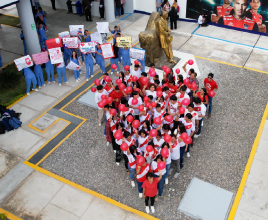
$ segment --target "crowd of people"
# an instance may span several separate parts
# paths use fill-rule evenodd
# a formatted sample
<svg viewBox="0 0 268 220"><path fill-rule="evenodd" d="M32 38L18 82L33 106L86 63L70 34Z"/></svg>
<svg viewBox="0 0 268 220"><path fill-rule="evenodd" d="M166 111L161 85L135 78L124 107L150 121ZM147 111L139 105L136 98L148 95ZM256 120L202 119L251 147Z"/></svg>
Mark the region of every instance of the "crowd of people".
<svg viewBox="0 0 268 220"><path fill-rule="evenodd" d="M124 158L124 165L132 187L137 186L140 198L145 197L146 213L150 213L149 204L149 199L151 203L151 212L155 213L154 202L162 197L164 185L168 184L170 174L172 173L171 164L174 163L175 170L174 179L178 178L180 171L184 166L184 154L190 158L190 150L193 146L193 139L200 136L205 115L208 107L208 117L211 117L212 107L212 100L218 87L217 83L213 79L214 74L209 73L207 79L206 77L202 88L196 78L196 73L194 69L187 70L188 66L193 63L191 59L184 64L183 69L188 75L184 80L179 69L176 69L177 76L174 75L173 69L163 66L163 77L162 81L156 72L154 64L152 63L148 72L145 72L139 61L135 59L134 64L134 69L130 71L129 65L124 66L124 71L117 72L117 66L112 66L117 77L115 85L107 72L102 80L95 80L95 86L90 91L95 92L95 101L98 105L98 122L100 127L105 117L105 127L104 132L107 142L108 147L111 143L115 156L115 161L118 166Z"/></svg>

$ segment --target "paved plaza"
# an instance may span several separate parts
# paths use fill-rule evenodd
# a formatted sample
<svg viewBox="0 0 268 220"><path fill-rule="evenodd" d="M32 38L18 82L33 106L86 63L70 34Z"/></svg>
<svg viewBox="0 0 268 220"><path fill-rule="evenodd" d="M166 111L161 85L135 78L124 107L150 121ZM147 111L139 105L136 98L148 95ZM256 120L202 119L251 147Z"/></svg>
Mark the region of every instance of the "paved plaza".
<svg viewBox="0 0 268 220"><path fill-rule="evenodd" d="M144 200L138 198L137 188L132 188L123 163L116 167L114 154L111 146L106 147L106 140L103 134L104 125L97 127L97 110L78 102L79 98L89 91L95 79L102 77L98 66L94 66L94 78L85 83L85 74L81 74L81 82L75 83L72 71L67 70L68 85L64 84L60 87L56 84L50 85L21 99L9 108L21 113L22 128L0 135L0 213L5 210L14 215L11 219L41 220L82 219L114 219L118 220L145 219L196 219L178 210L180 204L191 181L197 178L234 194L230 207L229 220L268 220L268 180L267 176L268 162L268 125L267 118L268 114L267 101L268 89L267 85L268 37L211 26L199 28L196 23L179 21L177 30L172 31L173 40L173 50L193 55L200 72L198 79L201 84L208 73L212 72L219 88L214 99L213 112L211 119L205 118L201 136L195 142L190 158L185 157L185 165L177 179L170 178L169 184L164 187L163 199L155 203L156 213L149 215L145 213ZM100 21L98 17L93 18L94 22L86 22L83 17L66 13L65 9L55 11L47 7L43 7L48 15L47 21L49 29L48 38L56 36L58 32L68 29L68 24L84 24L86 29L92 32L96 31L95 22ZM3 45L2 56L4 66L23 54L23 46L19 37L20 29L3 25L0 31L1 41ZM125 18L112 22L110 26L121 25L123 35L131 35L134 43L138 43L138 34L145 29L149 16L142 14L133 14ZM45 118L49 121L48 128L36 127L39 121ZM17 16L16 8L10 7L0 12ZM109 60L106 60L106 70L110 72Z"/></svg>

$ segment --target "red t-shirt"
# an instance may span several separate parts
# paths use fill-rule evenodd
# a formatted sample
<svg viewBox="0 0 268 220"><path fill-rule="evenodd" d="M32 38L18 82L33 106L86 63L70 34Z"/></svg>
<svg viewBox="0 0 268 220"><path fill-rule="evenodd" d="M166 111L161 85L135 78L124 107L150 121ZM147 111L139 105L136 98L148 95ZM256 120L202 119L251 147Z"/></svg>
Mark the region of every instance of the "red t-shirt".
<svg viewBox="0 0 268 220"><path fill-rule="evenodd" d="M175 94L177 89L179 88L175 85L171 87L168 83L167 86L169 88L170 92Z"/></svg>
<svg viewBox="0 0 268 220"><path fill-rule="evenodd" d="M115 91L111 92L109 95L109 97L112 97L114 99L118 99L119 101L118 102L114 101L115 108L118 108L122 97L124 96L122 92L121 91L118 93Z"/></svg>
<svg viewBox="0 0 268 220"><path fill-rule="evenodd" d="M151 166L148 164L144 165L146 166L141 166L139 174L138 172L136 176L137 180L137 181L142 182L144 182L146 179L146 175L148 172L152 172ZM135 168L138 169L138 168L139 167Z"/></svg>
<svg viewBox="0 0 268 220"><path fill-rule="evenodd" d="M162 89L159 85L159 87L157 87L155 91L162 91Z"/></svg>
<svg viewBox="0 0 268 220"><path fill-rule="evenodd" d="M205 78L204 82L206 89L207 87L208 92L215 89L216 88L218 88L218 86L216 82L212 79L211 83L208 79L209 78Z"/></svg>
<svg viewBox="0 0 268 220"><path fill-rule="evenodd" d="M201 92L197 92L197 95L201 100L203 103L204 101L208 100L208 96L206 94L205 96L205 100L203 98L200 93Z"/></svg>
<svg viewBox="0 0 268 220"><path fill-rule="evenodd" d="M142 188L145 188L145 196L152 197L156 196L157 194L157 185L159 181L158 182L158 178L154 178L154 180L152 184L151 185L147 179L143 182Z"/></svg>

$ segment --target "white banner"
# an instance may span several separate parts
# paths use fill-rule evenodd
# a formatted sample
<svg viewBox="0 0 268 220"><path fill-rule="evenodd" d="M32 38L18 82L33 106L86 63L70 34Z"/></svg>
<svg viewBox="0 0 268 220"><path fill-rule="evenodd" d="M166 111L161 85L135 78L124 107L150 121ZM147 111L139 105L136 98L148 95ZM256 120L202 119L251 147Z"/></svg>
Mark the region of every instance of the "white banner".
<svg viewBox="0 0 268 220"><path fill-rule="evenodd" d="M145 50L142 49L130 48L130 57L134 59L144 60L145 54Z"/></svg>
<svg viewBox="0 0 268 220"><path fill-rule="evenodd" d="M116 55L114 55L113 47L111 43L108 43L100 45L101 47L103 58L106 59L112 58Z"/></svg>
<svg viewBox="0 0 268 220"><path fill-rule="evenodd" d="M80 70L81 69L79 65L78 65L72 61L70 61L70 62L66 67L67 69L74 70Z"/></svg>
<svg viewBox="0 0 268 220"><path fill-rule="evenodd" d="M84 33L84 25L69 25L69 27L70 35L75 36L82 35L83 37Z"/></svg>
<svg viewBox="0 0 268 220"><path fill-rule="evenodd" d="M51 59L51 63L54 64L62 63L63 62L63 58L60 46L59 48L57 48L47 49L49 50L49 54Z"/></svg>
<svg viewBox="0 0 268 220"><path fill-rule="evenodd" d="M109 22L96 22L96 26L99 33L109 33Z"/></svg>
<svg viewBox="0 0 268 220"><path fill-rule="evenodd" d="M102 37L100 33L96 32L91 34L90 33L91 41L94 41L96 43L103 44L102 39Z"/></svg>
<svg viewBox="0 0 268 220"><path fill-rule="evenodd" d="M22 57L15 60L14 61L17 67L17 68L19 71L25 68L33 66L33 63L30 56L28 55L23 57Z"/></svg>
<svg viewBox="0 0 268 220"><path fill-rule="evenodd" d="M63 43L65 47L70 48L78 48L79 46L78 41L78 37L73 37L69 38L65 37L63 39Z"/></svg>
<svg viewBox="0 0 268 220"><path fill-rule="evenodd" d="M68 37L69 39L70 35L69 31L63 31L65 32L58 33L58 36L62 39L64 37Z"/></svg>
<svg viewBox="0 0 268 220"><path fill-rule="evenodd" d="M95 53L95 50L96 46L95 42L83 42L81 43L80 44L80 51L84 54L91 53Z"/></svg>

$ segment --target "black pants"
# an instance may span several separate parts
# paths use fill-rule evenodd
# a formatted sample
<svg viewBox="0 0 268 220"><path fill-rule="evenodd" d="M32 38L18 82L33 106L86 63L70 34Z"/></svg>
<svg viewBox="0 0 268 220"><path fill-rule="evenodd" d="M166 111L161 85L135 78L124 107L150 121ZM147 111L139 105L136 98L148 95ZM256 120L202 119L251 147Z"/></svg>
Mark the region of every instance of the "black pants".
<svg viewBox="0 0 268 220"><path fill-rule="evenodd" d="M128 158L124 153L123 155L125 167L128 171Z"/></svg>
<svg viewBox="0 0 268 220"><path fill-rule="evenodd" d="M176 30L177 28L177 20L170 20L170 25L171 29L173 29L173 25Z"/></svg>
<svg viewBox="0 0 268 220"><path fill-rule="evenodd" d="M105 11L104 6L101 8L99 8L100 17L103 18L104 18L104 13Z"/></svg>
<svg viewBox="0 0 268 220"><path fill-rule="evenodd" d="M124 15L124 8L122 3L121 6L121 15Z"/></svg>
<svg viewBox="0 0 268 220"><path fill-rule="evenodd" d="M53 9L56 10L55 5L55 0L51 0L52 6Z"/></svg>
<svg viewBox="0 0 268 220"><path fill-rule="evenodd" d="M87 21L92 21L91 14L91 9L87 8L85 11L85 16Z"/></svg>
<svg viewBox="0 0 268 220"><path fill-rule="evenodd" d="M155 197L145 197L145 205L148 206L149 206L149 198L151 201L151 206L154 206Z"/></svg>
<svg viewBox="0 0 268 220"><path fill-rule="evenodd" d="M114 136L113 137L113 132L111 132L112 144L113 150L116 150L116 144Z"/></svg>

